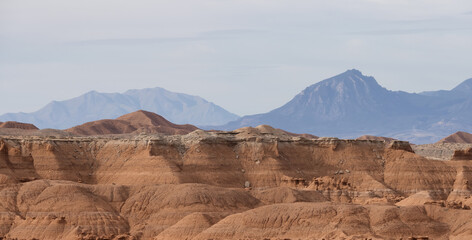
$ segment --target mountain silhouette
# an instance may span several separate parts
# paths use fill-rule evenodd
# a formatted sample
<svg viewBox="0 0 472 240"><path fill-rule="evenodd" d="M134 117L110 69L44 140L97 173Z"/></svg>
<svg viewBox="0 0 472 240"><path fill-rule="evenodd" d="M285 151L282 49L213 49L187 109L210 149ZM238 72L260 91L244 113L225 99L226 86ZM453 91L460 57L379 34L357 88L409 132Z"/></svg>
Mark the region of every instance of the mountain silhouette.
<svg viewBox="0 0 472 240"><path fill-rule="evenodd" d="M32 123L40 128L48 128L65 129L88 122L103 119L111 119L139 110L144 110L156 113L177 124L212 125L217 125L224 124L230 121L238 118L238 116L229 112L222 108L197 96L171 92L161 88L148 88L150 89L130 90L124 93L101 93L94 91L89 92L78 97L63 101L53 101L38 111L31 113L9 113L0 116L0 121L15 121Z"/></svg>
<svg viewBox="0 0 472 240"><path fill-rule="evenodd" d="M472 125L470 121L472 113L472 79L467 80L453 90L447 91L427 92L418 94L399 91L391 91L379 85L373 77L363 75L360 71L353 69L333 77L309 86L284 105L267 113L246 116L222 126L212 128L221 129L234 129L242 127L266 124L292 132L307 133L323 136L333 136L345 138L356 138L363 135L374 135L409 140L416 143L429 142L434 142L458 129L472 130Z"/></svg>

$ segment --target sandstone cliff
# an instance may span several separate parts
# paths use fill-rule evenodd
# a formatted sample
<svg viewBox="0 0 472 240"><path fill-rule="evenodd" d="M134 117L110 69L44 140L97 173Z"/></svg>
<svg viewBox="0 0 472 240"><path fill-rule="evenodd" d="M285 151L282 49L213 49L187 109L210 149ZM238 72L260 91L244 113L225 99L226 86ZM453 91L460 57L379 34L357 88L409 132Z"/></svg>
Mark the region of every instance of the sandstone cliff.
<svg viewBox="0 0 472 240"><path fill-rule="evenodd" d="M9 239L293 239L396 239L417 236L428 236L433 239L472 238L472 211L467 210L471 205L472 160L443 161L431 160L415 154L406 142L395 142L388 144L383 141L363 140L341 140L333 138L312 139L280 133L263 133L248 128L230 132L207 132L198 130L186 135L137 135L133 137L73 137L63 138L3 136L0 141L0 236Z"/></svg>

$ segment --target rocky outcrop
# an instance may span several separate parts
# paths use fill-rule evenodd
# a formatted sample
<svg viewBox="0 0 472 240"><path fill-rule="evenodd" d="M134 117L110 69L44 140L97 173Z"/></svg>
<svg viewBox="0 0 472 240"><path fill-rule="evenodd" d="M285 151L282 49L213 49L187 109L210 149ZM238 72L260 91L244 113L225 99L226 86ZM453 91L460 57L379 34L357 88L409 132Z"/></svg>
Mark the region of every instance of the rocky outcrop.
<svg viewBox="0 0 472 240"><path fill-rule="evenodd" d="M121 116L116 119L108 119L90 122L64 130L74 134L87 136L94 135L119 134L128 134L133 133L137 134L142 133L160 133L168 135L182 134L186 134L198 129L197 127L188 124L182 125L173 124L161 116L151 112L141 110Z"/></svg>
<svg viewBox="0 0 472 240"><path fill-rule="evenodd" d="M457 161L464 160L472 160L472 146L471 148L460 150L455 150L453 155L452 160L459 160Z"/></svg>
<svg viewBox="0 0 472 240"><path fill-rule="evenodd" d="M8 121L6 122L0 122L0 128L9 128L27 130L38 130L38 129L35 125L27 123L23 123L14 121Z"/></svg>
<svg viewBox="0 0 472 240"><path fill-rule="evenodd" d="M441 160L451 160L453 157L455 151L460 150L464 150L472 147L472 144L456 143L434 143L436 144L414 145L412 147L416 154L417 154L430 159Z"/></svg>
<svg viewBox="0 0 472 240"><path fill-rule="evenodd" d="M398 150L402 150L414 153L414 152L409 142L404 141L394 140L389 143L389 148L392 149Z"/></svg>
<svg viewBox="0 0 472 240"><path fill-rule="evenodd" d="M364 135L362 136L357 138L357 140L371 140L384 141L388 143L390 143L394 141L397 141L397 139L386 137L376 136L368 135Z"/></svg>
<svg viewBox="0 0 472 240"><path fill-rule="evenodd" d="M252 239L276 238L309 239L331 239L352 237L375 238L423 236L427 235L435 239L445 239L452 236L471 237L472 224L468 224L470 192L469 178L472 161L440 161L427 159L409 151L409 144L401 142L391 146L382 141L368 140L343 140L335 138L310 139L266 128L262 129L245 129L229 132L209 132L198 130L186 135L137 135L133 136L48 138L36 136L24 137L3 137L0 141L0 236L9 239ZM463 220L451 221L451 214Z"/></svg>

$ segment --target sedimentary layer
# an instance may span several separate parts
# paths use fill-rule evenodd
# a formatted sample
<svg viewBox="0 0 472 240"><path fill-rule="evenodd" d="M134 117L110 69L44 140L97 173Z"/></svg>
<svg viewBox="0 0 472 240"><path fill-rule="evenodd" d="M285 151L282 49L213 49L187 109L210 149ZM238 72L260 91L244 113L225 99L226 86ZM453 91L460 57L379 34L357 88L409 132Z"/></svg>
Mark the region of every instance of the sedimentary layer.
<svg viewBox="0 0 472 240"><path fill-rule="evenodd" d="M62 138L3 136L0 141L0 236L9 239L262 239L333 239L361 237L379 239L387 239L427 235L432 239L464 238L472 237L472 227L468 220L471 216L470 183L472 179L472 160L441 161L428 159L415 154L407 142L394 141L390 143L372 140L341 140L333 138L308 139L300 136L265 134L249 131L207 132L199 130L180 136L145 135L121 137L76 137Z"/></svg>

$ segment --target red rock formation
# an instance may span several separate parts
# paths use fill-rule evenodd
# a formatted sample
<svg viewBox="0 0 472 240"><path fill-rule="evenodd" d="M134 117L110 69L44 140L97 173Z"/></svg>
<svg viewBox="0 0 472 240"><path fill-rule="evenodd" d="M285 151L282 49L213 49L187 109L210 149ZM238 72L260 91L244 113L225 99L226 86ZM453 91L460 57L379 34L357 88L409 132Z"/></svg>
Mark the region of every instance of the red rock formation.
<svg viewBox="0 0 472 240"><path fill-rule="evenodd" d="M161 116L154 113L141 110L124 115L116 119L109 119L90 122L65 130L67 132L85 136L94 135L115 134L138 133L161 133L170 135L179 134L186 134L198 129L198 128L192 125L179 125L171 123Z"/></svg>
<svg viewBox="0 0 472 240"><path fill-rule="evenodd" d="M16 129L31 130L38 130L38 129L35 125L27 123L24 123L12 121L9 121L5 122L0 122L0 128L12 128Z"/></svg>
<svg viewBox="0 0 472 240"><path fill-rule="evenodd" d="M263 238L270 239L380 239L398 239L413 235L418 236L430 236L442 239L447 236L448 228L444 223L431 220L423 206L398 208L394 206L358 205L323 203L291 203L289 204L276 204L257 208L243 213L229 216L197 235L194 239L259 239Z"/></svg>
<svg viewBox="0 0 472 240"><path fill-rule="evenodd" d="M393 141L389 143L389 148L392 149L398 150L402 150L414 153L414 151L411 146L409 142L402 141L396 140Z"/></svg>
<svg viewBox="0 0 472 240"><path fill-rule="evenodd" d="M232 132L206 132L198 130L186 135L160 136L136 136L132 138L71 138L5 137L0 140L0 236L9 239L261 239L323 239L407 238L414 236L428 236L434 239L460 238L465 239L472 237L472 211L466 210L470 199L470 172L472 161L440 161L427 159L410 152L405 142L398 142L391 146L382 141L341 140L333 138L309 139L277 133L264 133L248 129ZM435 201L445 204L426 204ZM396 205L402 198L406 200Z"/></svg>
<svg viewBox="0 0 472 240"><path fill-rule="evenodd" d="M467 148L469 149L455 150L453 155L452 160L472 160L472 148Z"/></svg>
<svg viewBox="0 0 472 240"><path fill-rule="evenodd" d="M472 134L465 132L459 131L439 141L438 143L467 143L472 144Z"/></svg>

